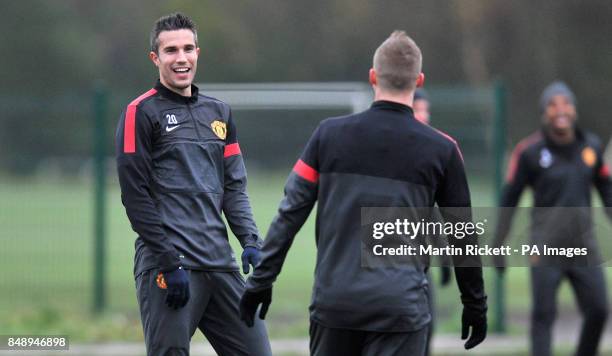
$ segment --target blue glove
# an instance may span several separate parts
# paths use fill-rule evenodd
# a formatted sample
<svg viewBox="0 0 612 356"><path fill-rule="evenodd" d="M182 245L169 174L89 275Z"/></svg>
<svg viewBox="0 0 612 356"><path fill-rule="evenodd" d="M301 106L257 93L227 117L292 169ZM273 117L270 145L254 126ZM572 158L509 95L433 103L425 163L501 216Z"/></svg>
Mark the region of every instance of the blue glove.
<svg viewBox="0 0 612 356"><path fill-rule="evenodd" d="M251 246L245 247L241 257L242 261L243 273L247 275L250 271L249 264L254 268L258 265L261 260L261 253L259 249L255 247Z"/></svg>
<svg viewBox="0 0 612 356"><path fill-rule="evenodd" d="M166 303L170 308L177 309L184 307L187 303L190 297L189 282L189 277L187 272L180 266L178 269L168 272L161 273L165 282L166 288L167 290Z"/></svg>

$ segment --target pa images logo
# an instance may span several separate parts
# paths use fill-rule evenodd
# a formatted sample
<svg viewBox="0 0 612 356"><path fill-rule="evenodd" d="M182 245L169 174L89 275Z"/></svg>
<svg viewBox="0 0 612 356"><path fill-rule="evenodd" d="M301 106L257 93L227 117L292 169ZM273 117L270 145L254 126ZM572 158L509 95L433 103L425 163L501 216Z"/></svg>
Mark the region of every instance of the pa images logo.
<svg viewBox="0 0 612 356"><path fill-rule="evenodd" d="M212 132L213 131L220 139L225 140L227 133L226 123L218 120L216 120L211 123Z"/></svg>

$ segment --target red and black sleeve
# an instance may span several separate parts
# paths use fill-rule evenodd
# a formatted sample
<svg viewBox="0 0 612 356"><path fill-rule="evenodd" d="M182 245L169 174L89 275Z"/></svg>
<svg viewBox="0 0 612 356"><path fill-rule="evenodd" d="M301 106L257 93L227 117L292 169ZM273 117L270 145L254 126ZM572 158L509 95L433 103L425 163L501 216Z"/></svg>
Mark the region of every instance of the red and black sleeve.
<svg viewBox="0 0 612 356"><path fill-rule="evenodd" d="M174 270L180 266L180 259L178 253L165 234L162 224L162 220L154 203L151 192L152 178L152 160L151 156L152 146L153 125L149 117L138 107L138 103L132 103L121 116L116 133L116 159L119 181L121 189L121 198L133 230L141 237L146 246L156 256L158 266L162 272Z"/></svg>
<svg viewBox="0 0 612 356"><path fill-rule="evenodd" d="M459 147L455 144L444 170L444 176L440 185L436 192L436 202L440 208L441 214L445 221L456 222L472 222L472 217L470 193L462 157ZM466 258L459 256L453 256L456 280L460 291L462 303L467 307L486 315L487 307L481 263L479 255ZM453 244L457 247L463 247L467 244L477 244L476 236L472 235L459 239L454 239Z"/></svg>
<svg viewBox="0 0 612 356"><path fill-rule="evenodd" d="M260 248L262 243L253 216L251 207L246 189L247 185L247 176L244 162L237 137L237 132L230 110L228 118L227 127L226 145L224 151L224 184L223 211L231 229L243 248L249 246Z"/></svg>
<svg viewBox="0 0 612 356"><path fill-rule="evenodd" d="M494 246L498 247L502 245L507 238L515 212L515 209L519 202L521 195L528 183L529 177L529 173L526 154L524 145L521 143L514 149L509 162L506 178L506 182L503 188L500 200L500 207L494 242Z"/></svg>

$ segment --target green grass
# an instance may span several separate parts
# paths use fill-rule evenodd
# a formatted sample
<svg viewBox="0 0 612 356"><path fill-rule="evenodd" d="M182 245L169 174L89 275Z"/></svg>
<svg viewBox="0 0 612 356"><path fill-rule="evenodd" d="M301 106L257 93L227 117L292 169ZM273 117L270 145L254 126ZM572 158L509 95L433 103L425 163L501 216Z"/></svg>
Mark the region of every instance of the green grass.
<svg viewBox="0 0 612 356"><path fill-rule="evenodd" d="M75 182L47 182L4 180L0 183L0 221L2 246L0 250L0 284L2 288L0 299L0 334L32 332L52 332L69 334L77 340L102 340L111 338L129 340L141 340L141 333L132 272L135 234L131 230L120 199L118 187L111 183L107 202L108 240L106 245L108 258L106 272L108 282L107 289L108 311L99 318L92 318L90 311L92 297L93 219L93 207L91 185ZM287 264L275 287L275 302L270 314L269 330L272 335L283 336L305 335L307 328L307 308L312 280L315 256L313 225L311 219L297 237L288 258ZM266 231L281 198L285 177L278 175L260 175L250 181L249 188L256 220L262 232ZM234 249L240 248L236 239L232 238Z"/></svg>
<svg viewBox="0 0 612 356"><path fill-rule="evenodd" d="M23 333L53 333L70 335L73 341L136 340L142 339L132 271L135 234L131 230L120 201L118 186L110 184L107 204L108 232L107 251L108 309L102 316L93 317L90 311L92 296L92 248L93 195L90 185L77 182L18 181L5 179L0 182L0 220L2 245L0 249L0 334ZM316 252L314 241L314 213L296 238L274 290L274 300L267 323L271 337L306 337L308 333L308 312ZM256 220L261 231L264 235L281 199L285 174L252 174L249 183L249 191ZM459 332L460 306L457 289L453 282L448 288L437 288L438 330L444 332ZM527 268L511 268L507 276L509 313L524 315L529 310L528 272ZM490 185L480 178L471 181L474 206L491 206L492 196ZM560 295L562 309L573 305L573 299L566 285ZM493 270L488 268L484 271L488 283L492 280ZM437 269L433 267L434 281L438 280ZM511 332L525 333L512 327ZM238 247L237 241L233 239L233 247Z"/></svg>

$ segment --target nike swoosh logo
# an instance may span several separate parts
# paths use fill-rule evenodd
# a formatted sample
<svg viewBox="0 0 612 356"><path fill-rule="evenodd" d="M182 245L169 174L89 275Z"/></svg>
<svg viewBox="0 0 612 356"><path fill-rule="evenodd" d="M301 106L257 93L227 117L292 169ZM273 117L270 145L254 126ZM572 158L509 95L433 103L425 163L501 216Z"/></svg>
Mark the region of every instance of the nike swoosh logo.
<svg viewBox="0 0 612 356"><path fill-rule="evenodd" d="M181 125L177 125L172 127L167 126L166 128L166 132L170 132L179 127Z"/></svg>

